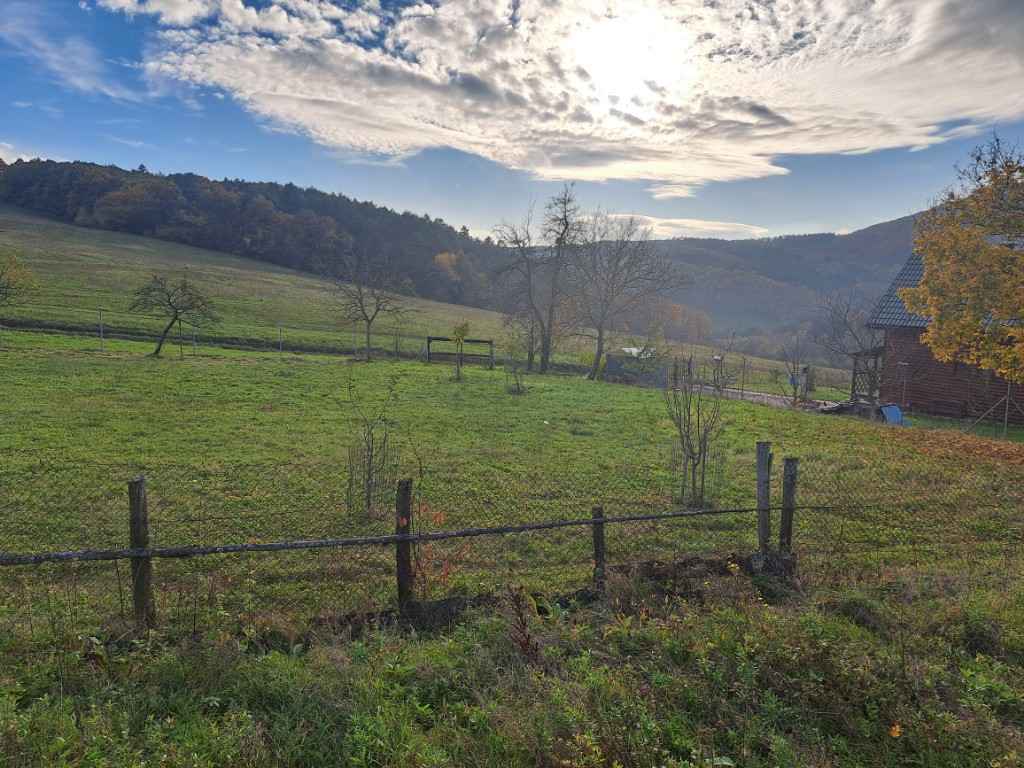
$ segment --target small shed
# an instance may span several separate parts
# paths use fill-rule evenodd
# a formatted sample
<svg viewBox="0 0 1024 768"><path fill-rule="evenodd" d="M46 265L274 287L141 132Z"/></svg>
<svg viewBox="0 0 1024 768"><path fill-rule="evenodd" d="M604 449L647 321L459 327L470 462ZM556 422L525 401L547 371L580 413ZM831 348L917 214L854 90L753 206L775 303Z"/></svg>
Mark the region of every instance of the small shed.
<svg viewBox="0 0 1024 768"><path fill-rule="evenodd" d="M619 382L653 388L667 388L669 383L669 362L655 350L648 348L629 347L607 353L605 361L605 381Z"/></svg>

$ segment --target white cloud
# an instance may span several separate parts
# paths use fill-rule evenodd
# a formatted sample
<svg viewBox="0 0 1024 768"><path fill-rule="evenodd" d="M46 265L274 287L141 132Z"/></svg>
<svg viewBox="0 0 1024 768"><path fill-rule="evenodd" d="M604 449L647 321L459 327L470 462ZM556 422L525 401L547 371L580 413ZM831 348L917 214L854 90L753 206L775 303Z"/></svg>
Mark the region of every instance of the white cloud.
<svg viewBox="0 0 1024 768"><path fill-rule="evenodd" d="M112 11L121 11L131 16L137 13L157 15L163 23L179 25L192 23L209 16L216 10L218 3L214 0L98 0L98 5Z"/></svg>
<svg viewBox="0 0 1024 768"><path fill-rule="evenodd" d="M0 159L7 163L12 163L18 160L46 159L61 162L66 162L66 158L60 156L56 156L27 152L17 147L12 143L0 140Z"/></svg>
<svg viewBox="0 0 1024 768"><path fill-rule="evenodd" d="M120 144L137 149L157 149L153 144L140 140L126 139L114 136L107 136L108 140Z"/></svg>
<svg viewBox="0 0 1024 768"><path fill-rule="evenodd" d="M18 101L11 102L12 105L20 109L24 109L35 108L54 118L60 117L62 114L61 110L55 106L53 100L38 101L40 102Z"/></svg>
<svg viewBox="0 0 1024 768"><path fill-rule="evenodd" d="M28 3L17 2L6 6L0 17L0 40L10 46L21 55L34 61L66 86L80 91L126 101L136 100L139 96L111 78L101 54L88 40L76 35L63 36L40 6Z"/></svg>
<svg viewBox="0 0 1024 768"><path fill-rule="evenodd" d="M662 218L650 216L635 216L645 226L651 229L652 236L657 239L684 237L696 237L733 239L766 237L770 230L759 226L733 222L687 218Z"/></svg>
<svg viewBox="0 0 1024 768"><path fill-rule="evenodd" d="M702 184L786 173L776 159L785 154L862 153L897 147L924 147L1024 116L1024 99L1017 98L1024 69L1024 18L1017 0L783 0L773 3L751 0L572 0L558 4L533 0L438 0L397 10L374 1L343 6L324 0L277 0L257 9L236 0L99 0L107 9L154 14L164 26L158 46L147 52L148 74L226 92L271 124L344 152L403 158L432 147L453 147L547 179L646 180L654 198L688 196Z"/></svg>

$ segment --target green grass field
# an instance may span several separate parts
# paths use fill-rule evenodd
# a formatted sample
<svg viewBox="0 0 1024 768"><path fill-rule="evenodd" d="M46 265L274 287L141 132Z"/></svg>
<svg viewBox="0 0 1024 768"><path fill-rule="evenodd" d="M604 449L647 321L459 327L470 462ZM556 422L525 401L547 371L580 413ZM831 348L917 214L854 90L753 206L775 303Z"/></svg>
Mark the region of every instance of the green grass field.
<svg viewBox="0 0 1024 768"><path fill-rule="evenodd" d="M329 285L316 276L248 259L142 237L82 228L47 219L10 206L0 206L0 247L19 247L24 264L31 269L34 289L26 302L7 311L5 320L21 325L67 330L90 335L98 347L100 310L104 311L105 332L111 336L153 337L160 327L159 319L126 313L132 290L156 271L174 271L188 265L215 302L221 321L208 333L200 332L199 342L206 348L212 342L260 350L277 351L280 324L284 346L290 350L352 352L353 338L352 326L338 327L332 318ZM403 351L418 350L426 331L434 335L445 335L459 316L450 305L418 300L415 313L399 332ZM496 313L461 307L456 311L470 318L475 332L497 337L500 333L500 318ZM382 323L374 346L384 350L393 349L396 329Z"/></svg>
<svg viewBox="0 0 1024 768"><path fill-rule="evenodd" d="M612 562L660 560L660 577L616 570L598 602L552 601L589 583L591 542L588 528L473 540L469 548L439 544L418 568L417 597L494 595L453 627L411 633L386 620L358 629L340 619L350 612L394 606L394 559L385 547L222 556L156 563L159 631L132 628L128 567L109 563L0 568L0 763L14 765L697 766L1012 766L1024 759L1024 590L1022 586L1022 446L935 429L902 428L730 402L715 459L710 495L718 507L753 505L755 442L770 439L776 458L801 457L798 503L831 508L803 511L797 521L798 579L783 588L727 565L726 556L750 554L757 542L753 516L738 514L665 526L607 526ZM201 266L194 251L140 239L68 228L3 209L1 237L19 236L39 289L16 320L80 333L5 330L0 362L5 392L0 425L0 550L15 552L125 547L127 479L142 472L148 480L154 545L275 541L394 532L393 493L388 485L369 514L351 495L348 451L362 436L359 417L394 393L386 415L398 474L416 478L419 530L585 517L600 503L608 514L676 509L672 433L659 392L573 378L526 376L526 394L510 395L504 372L468 365L460 382L448 366L389 359L367 364L325 353L278 354L255 343L202 344L196 356L152 358L150 341L110 337L103 352L77 319L110 302L157 261L200 265L224 293L234 339L259 339L242 318L259 317L276 333L276 316L286 311L310 350L336 335L318 326L322 289L312 277L212 254ZM481 331L499 333L496 315L478 314ZM438 326L451 322L453 309L436 304Z"/></svg>
<svg viewBox="0 0 1024 768"><path fill-rule="evenodd" d="M67 343L83 350L100 349L100 310L103 314L104 350L119 350L118 340L155 339L163 323L156 317L127 313L132 291L155 272L174 272L187 264L215 302L220 321L212 329L201 329L197 335L198 348L206 355L220 355L236 349L276 354L281 346L286 354L351 354L364 345L363 330L334 321L330 284L313 275L252 260L147 238L68 225L10 206L0 206L0 249L19 247L24 264L32 271L33 290L24 302L4 310L0 322L18 327L72 332L82 337L76 341L46 342L44 346ZM378 354L413 356L422 353L426 335L447 336L460 319L469 318L473 337L495 339L498 359L502 357L506 335L497 312L416 299L413 312L398 325L383 317L373 328L373 345ZM785 393L778 381L781 362L731 354L726 366L735 376L735 386L763 392ZM584 371L593 345L584 337L569 337L558 350L557 363ZM673 351L684 356L708 357L711 351L702 346L684 345ZM645 341L625 332L612 345L634 346ZM822 399L838 396L834 391L824 387L814 395ZM190 335L183 340L186 354L192 353ZM165 354L177 352L173 342ZM176 333L168 340L177 343Z"/></svg>

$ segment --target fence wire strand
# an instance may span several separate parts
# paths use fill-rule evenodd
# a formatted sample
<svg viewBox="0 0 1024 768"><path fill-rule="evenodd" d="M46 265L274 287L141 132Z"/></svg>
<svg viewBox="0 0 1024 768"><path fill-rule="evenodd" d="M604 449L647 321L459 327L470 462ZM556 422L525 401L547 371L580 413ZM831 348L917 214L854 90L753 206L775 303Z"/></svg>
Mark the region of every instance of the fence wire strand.
<svg viewBox="0 0 1024 768"><path fill-rule="evenodd" d="M602 508L609 566L744 556L758 548L752 462L723 465L716 482L713 514L671 517L682 512L673 478L665 472L641 471L629 474L537 471L498 468L486 479L459 476L457 472L389 467L370 488L350 460L335 465L191 467L115 465L40 465L0 470L0 555L129 549L127 481L142 474L149 494L150 549L298 543L394 537L396 530L395 476L415 478L410 523L412 536L440 536L467 529L499 529L469 538L417 539L412 546L414 600L499 593L514 580L550 593L570 594L592 584L595 561L592 526L569 523L590 520L596 506ZM812 455L800 459L794 541L802 583L817 586L880 584L909 575L938 585L952 580L991 584L1019 575L1024 547L1023 476L1008 469L964 472L954 468L886 466ZM219 627L313 626L343 616L395 608L395 544L292 549L154 560L157 616L162 624L195 631ZM113 631L132 620L130 561L87 562L82 560L0 568L0 629L32 638L68 638L103 627ZM781 504L781 483L776 476L771 504Z"/></svg>

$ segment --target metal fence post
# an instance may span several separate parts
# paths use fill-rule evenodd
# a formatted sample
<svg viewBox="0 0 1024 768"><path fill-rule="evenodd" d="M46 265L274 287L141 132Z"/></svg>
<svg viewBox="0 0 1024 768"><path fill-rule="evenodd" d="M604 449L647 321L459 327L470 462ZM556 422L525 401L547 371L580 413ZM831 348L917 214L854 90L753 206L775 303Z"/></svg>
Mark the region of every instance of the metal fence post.
<svg viewBox="0 0 1024 768"><path fill-rule="evenodd" d="M413 572L411 558L411 543L407 540L399 540L396 545L396 568L398 595L398 604L400 612L405 612L413 597ZM397 489L396 516L396 536L408 536L410 532L412 479L399 479Z"/></svg>
<svg viewBox="0 0 1024 768"><path fill-rule="evenodd" d="M769 553L771 548L771 520L770 516L771 496L771 470L772 458L770 442L762 441L757 443L756 448L757 496L758 520L758 536L759 550L762 555Z"/></svg>
<svg viewBox="0 0 1024 768"><path fill-rule="evenodd" d="M131 557L131 575L134 615L138 624L153 629L156 625L156 617L152 578L152 563L149 557ZM149 549L149 539L148 501L144 476L138 476L128 482L130 516L129 523L130 549Z"/></svg>
<svg viewBox="0 0 1024 768"><path fill-rule="evenodd" d="M787 554L792 552L792 544L794 515L796 504L796 499L798 472L798 458L784 458L783 468L782 507L780 523L779 542L780 551Z"/></svg>
<svg viewBox="0 0 1024 768"><path fill-rule="evenodd" d="M602 507L598 506L592 509L592 517L595 522L592 524L594 553L594 581L598 589L602 589L605 583L606 573L605 523L598 521L603 521L605 515Z"/></svg>

